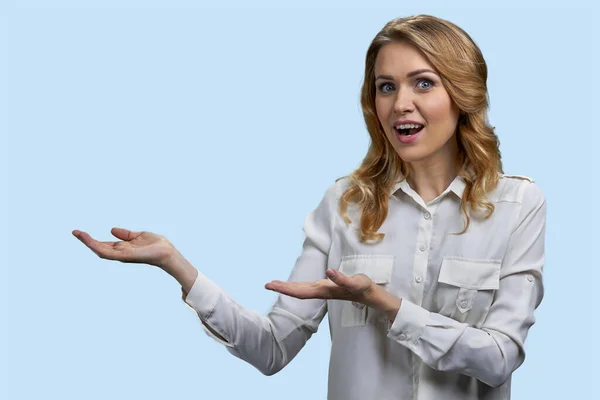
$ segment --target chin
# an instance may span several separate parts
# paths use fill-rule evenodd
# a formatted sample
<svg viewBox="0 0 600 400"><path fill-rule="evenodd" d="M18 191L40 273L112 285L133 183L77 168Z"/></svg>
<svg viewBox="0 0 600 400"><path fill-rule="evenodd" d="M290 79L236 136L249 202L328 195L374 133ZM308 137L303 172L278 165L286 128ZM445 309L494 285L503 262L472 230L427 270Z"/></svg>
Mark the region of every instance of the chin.
<svg viewBox="0 0 600 400"><path fill-rule="evenodd" d="M416 146L412 148L407 148L395 149L400 158L405 162L410 163L422 161L428 158L432 154L424 149L420 148Z"/></svg>

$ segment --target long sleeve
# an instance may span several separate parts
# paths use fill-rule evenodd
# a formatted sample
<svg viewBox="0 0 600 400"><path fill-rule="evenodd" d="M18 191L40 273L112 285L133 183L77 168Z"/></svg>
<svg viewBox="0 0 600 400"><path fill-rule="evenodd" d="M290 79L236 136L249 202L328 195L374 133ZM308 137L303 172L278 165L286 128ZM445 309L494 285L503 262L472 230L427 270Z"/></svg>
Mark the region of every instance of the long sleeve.
<svg viewBox="0 0 600 400"><path fill-rule="evenodd" d="M234 355L248 362L266 375L271 375L279 371L291 361L315 332L327 311L326 300L318 299L303 300L280 294L270 312L265 316L243 307L203 274L199 272L198 277L184 301L196 311L207 334L226 346L227 350ZM296 262L287 281L314 281L325 278L328 256L332 241L332 232L335 221L335 213L338 196L338 184L333 184L328 189L317 207L306 217L303 227L305 235L301 253Z"/></svg>
<svg viewBox="0 0 600 400"><path fill-rule="evenodd" d="M485 321L479 329L437 313L431 312L404 299L393 323L388 332L388 336L411 350L433 369L464 374L475 378L493 387L501 386L523 362L525 358L524 343L529 329L535 322L534 311L542 301L544 291L543 287L542 274L545 257L544 245L545 237L546 203L542 192L536 184L528 183L525 190L519 218L508 243L508 247L501 266L499 285Z"/></svg>

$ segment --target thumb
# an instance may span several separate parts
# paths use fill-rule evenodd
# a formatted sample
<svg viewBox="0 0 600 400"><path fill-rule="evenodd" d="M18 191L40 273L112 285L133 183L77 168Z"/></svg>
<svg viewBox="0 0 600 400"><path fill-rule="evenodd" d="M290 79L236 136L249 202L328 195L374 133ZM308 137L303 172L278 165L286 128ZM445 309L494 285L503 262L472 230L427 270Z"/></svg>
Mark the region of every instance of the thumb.
<svg viewBox="0 0 600 400"><path fill-rule="evenodd" d="M123 228L115 227L111 229L111 233L117 238L122 240L129 241L134 239L142 233L143 232L136 232L125 229Z"/></svg>
<svg viewBox="0 0 600 400"><path fill-rule="evenodd" d="M349 277L338 270L330 269L326 271L326 276L335 283L340 286L346 287L350 287L351 283Z"/></svg>

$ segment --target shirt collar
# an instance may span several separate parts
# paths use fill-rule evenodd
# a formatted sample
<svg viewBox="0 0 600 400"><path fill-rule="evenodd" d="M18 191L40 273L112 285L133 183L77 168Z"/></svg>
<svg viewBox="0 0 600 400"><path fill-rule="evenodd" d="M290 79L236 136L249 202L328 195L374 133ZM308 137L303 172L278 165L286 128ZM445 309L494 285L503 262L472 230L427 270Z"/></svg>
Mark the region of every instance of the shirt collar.
<svg viewBox="0 0 600 400"><path fill-rule="evenodd" d="M450 184L446 190L435 199L439 199L449 192L452 192L461 199L466 186L465 179L457 175L454 180ZM410 186L404 176L400 173L397 183L394 184L390 192L390 195L394 195L398 190L401 190L410 196L414 198L418 194Z"/></svg>

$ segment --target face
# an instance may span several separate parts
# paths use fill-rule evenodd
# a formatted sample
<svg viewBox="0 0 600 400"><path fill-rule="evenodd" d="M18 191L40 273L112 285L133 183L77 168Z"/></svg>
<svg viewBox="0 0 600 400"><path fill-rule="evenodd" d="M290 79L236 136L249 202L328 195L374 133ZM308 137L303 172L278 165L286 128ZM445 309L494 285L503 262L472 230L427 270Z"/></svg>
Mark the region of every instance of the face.
<svg viewBox="0 0 600 400"><path fill-rule="evenodd" d="M407 43L391 43L383 46L378 53L375 66L376 108L378 118L388 139L401 158L412 166L427 165L443 163L452 166L457 153L455 132L460 111L451 99L435 69L417 47ZM397 131L396 126L403 121L420 125L415 129ZM403 123L402 128L406 127Z"/></svg>

